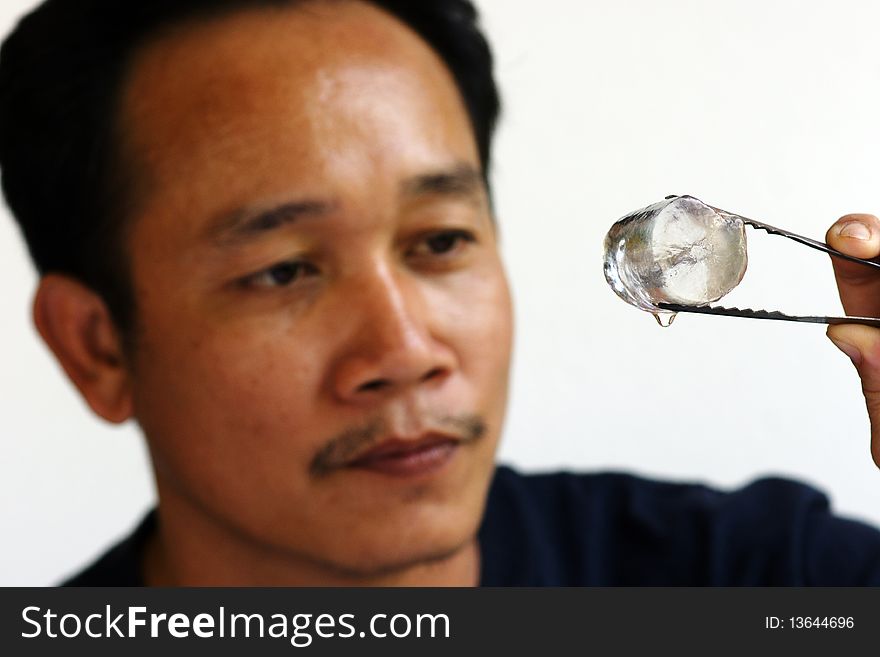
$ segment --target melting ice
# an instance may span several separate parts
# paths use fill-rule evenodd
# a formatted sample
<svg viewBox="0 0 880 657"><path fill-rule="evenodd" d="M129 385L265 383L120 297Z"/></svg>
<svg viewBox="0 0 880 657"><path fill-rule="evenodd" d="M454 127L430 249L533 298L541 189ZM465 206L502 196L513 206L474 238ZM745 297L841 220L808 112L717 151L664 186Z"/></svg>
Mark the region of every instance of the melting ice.
<svg viewBox="0 0 880 657"><path fill-rule="evenodd" d="M668 303L697 306L706 305L721 298L739 284L745 274L747 263L745 227L740 218L720 212L691 196L673 197L628 214L613 225L606 236L604 266L605 277L612 289L625 301L656 316L669 313L657 307L657 303Z"/></svg>

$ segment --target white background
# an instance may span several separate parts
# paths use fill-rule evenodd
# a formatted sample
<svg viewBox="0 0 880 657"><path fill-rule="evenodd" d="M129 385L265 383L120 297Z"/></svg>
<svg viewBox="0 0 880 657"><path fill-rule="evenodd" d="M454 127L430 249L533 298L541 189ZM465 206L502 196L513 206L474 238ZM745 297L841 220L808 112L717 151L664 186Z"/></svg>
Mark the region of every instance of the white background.
<svg viewBox="0 0 880 657"><path fill-rule="evenodd" d="M511 405L500 459L527 469L624 469L646 475L705 482L728 489L770 472L800 478L828 491L838 512L880 524L880 474L870 460L868 424L855 371L818 326L682 315L671 329L659 329L651 316L625 305L607 288L601 272L602 240L609 225L621 215L673 193L695 195L714 205L817 238L841 213L880 211L877 156L880 133L880 55L875 44L880 4L863 0L797 2L793 0L629 0L479 0L494 47L506 108L495 154L495 195L517 307L517 335ZM131 527L154 498L143 447L135 427L112 428L93 418L35 335L29 314L35 278L14 224L0 216L3 316L0 326L0 521L3 550L0 568L1 585L42 585L74 570ZM742 285L724 302L816 314L840 313L827 256L775 237L749 231L751 265ZM5 34L31 0L2 0L0 26Z"/></svg>

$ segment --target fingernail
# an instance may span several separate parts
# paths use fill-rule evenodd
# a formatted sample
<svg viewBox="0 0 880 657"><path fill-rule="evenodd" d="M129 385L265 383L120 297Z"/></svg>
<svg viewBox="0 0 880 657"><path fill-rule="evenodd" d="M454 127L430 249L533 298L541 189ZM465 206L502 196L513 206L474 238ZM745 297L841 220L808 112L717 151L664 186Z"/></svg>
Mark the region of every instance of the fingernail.
<svg viewBox="0 0 880 657"><path fill-rule="evenodd" d="M842 342L829 337L833 344L850 358L856 367L860 364L862 357L860 351L854 346L848 343Z"/></svg>
<svg viewBox="0 0 880 657"><path fill-rule="evenodd" d="M871 238L871 229L865 224L858 221L849 221L841 226L838 230L838 236L843 237L867 241Z"/></svg>

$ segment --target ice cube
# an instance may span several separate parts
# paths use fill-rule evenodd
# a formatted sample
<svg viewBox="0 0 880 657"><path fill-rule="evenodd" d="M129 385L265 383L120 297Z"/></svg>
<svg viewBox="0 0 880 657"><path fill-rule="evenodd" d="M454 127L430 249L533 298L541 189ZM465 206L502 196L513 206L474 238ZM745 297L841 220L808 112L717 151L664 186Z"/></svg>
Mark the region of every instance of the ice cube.
<svg viewBox="0 0 880 657"><path fill-rule="evenodd" d="M652 313L663 312L656 304L663 303L703 306L721 298L739 284L745 274L747 263L745 228L740 218L722 213L691 196L677 196L657 203L629 214L614 224L606 235L604 270L606 279L617 295L634 306Z"/></svg>

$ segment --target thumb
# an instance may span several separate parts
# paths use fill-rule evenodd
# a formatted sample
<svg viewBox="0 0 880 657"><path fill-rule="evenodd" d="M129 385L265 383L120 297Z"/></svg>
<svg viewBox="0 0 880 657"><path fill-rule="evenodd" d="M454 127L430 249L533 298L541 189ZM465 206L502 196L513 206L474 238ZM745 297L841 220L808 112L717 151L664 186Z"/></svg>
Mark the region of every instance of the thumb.
<svg viewBox="0 0 880 657"><path fill-rule="evenodd" d="M871 424L871 453L875 464L880 468L880 330L866 326L847 324L828 327L827 336L840 350L850 357L858 372Z"/></svg>

